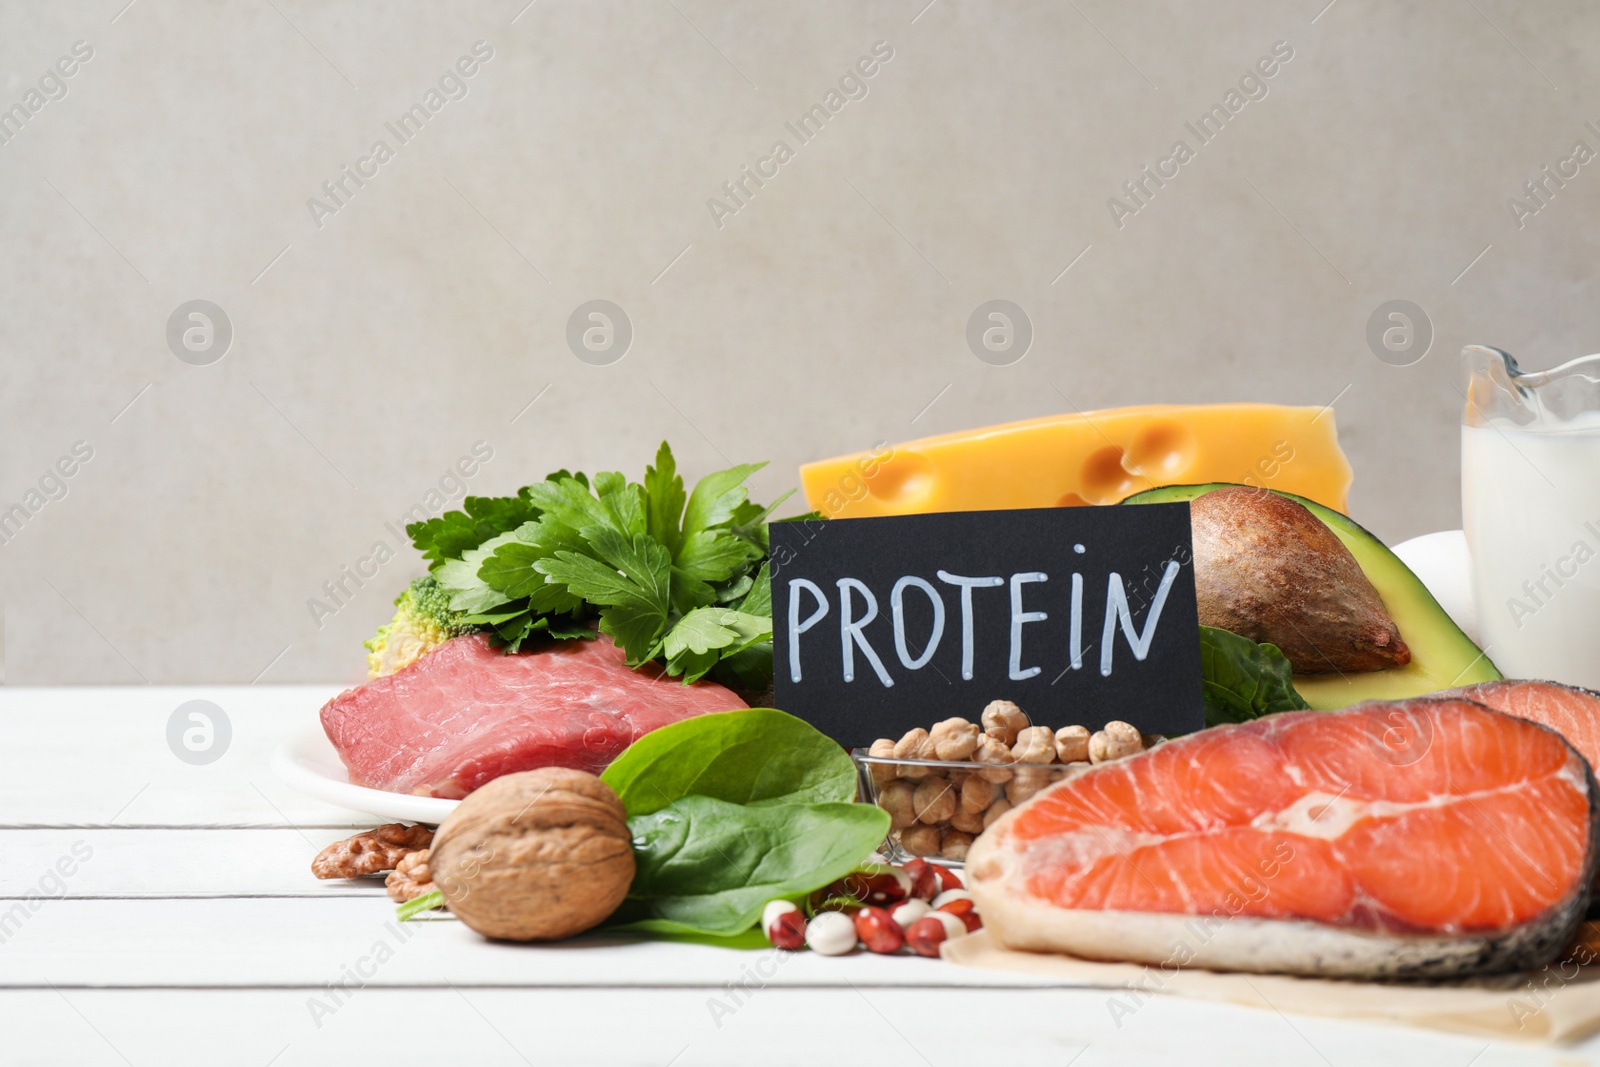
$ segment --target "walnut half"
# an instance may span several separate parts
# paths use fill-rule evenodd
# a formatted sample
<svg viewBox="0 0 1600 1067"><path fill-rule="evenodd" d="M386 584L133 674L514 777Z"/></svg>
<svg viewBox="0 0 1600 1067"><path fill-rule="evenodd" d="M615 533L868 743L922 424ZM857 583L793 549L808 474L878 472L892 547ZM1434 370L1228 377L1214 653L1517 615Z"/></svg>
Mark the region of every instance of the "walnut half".
<svg viewBox="0 0 1600 1067"><path fill-rule="evenodd" d="M376 874L395 869L406 855L430 847L434 831L420 824L410 826L395 823L383 825L328 846L315 857L311 865L312 873L319 879L350 878Z"/></svg>
<svg viewBox="0 0 1600 1067"><path fill-rule="evenodd" d="M388 874L385 883L388 896L398 903L404 903L435 890L429 868L430 850L425 849L409 853L400 859L395 869Z"/></svg>

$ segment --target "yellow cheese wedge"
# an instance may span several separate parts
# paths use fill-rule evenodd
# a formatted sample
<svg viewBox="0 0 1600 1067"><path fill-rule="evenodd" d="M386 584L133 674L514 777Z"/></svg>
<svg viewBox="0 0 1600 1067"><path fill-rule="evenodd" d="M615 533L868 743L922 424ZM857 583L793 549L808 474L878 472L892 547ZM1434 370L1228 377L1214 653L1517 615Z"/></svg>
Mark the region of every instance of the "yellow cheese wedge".
<svg viewBox="0 0 1600 1067"><path fill-rule="evenodd" d="M1046 417L938 436L807 464L799 472L810 507L830 518L1117 503L1131 494L1162 485L1231 481L1294 493L1345 513L1352 470L1338 444L1332 408L1237 403L1199 406L1152 405Z"/></svg>

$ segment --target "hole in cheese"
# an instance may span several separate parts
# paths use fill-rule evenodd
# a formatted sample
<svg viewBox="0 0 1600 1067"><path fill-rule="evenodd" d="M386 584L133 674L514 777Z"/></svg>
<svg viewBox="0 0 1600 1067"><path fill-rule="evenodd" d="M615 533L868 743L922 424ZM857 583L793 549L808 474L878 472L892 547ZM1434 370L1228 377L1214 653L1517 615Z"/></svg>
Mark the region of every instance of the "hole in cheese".
<svg viewBox="0 0 1600 1067"><path fill-rule="evenodd" d="M1092 503L1108 504L1117 502L1148 485L1129 472L1124 465L1124 453L1122 449L1108 445L1094 451L1085 459L1080 472L1080 482L1083 496Z"/></svg>
<svg viewBox="0 0 1600 1067"><path fill-rule="evenodd" d="M880 500L903 506L915 506L931 493L936 480L933 463L918 452L898 451L864 479L870 494Z"/></svg>
<svg viewBox="0 0 1600 1067"><path fill-rule="evenodd" d="M1158 419L1147 424L1137 432L1130 444L1122 464L1128 472L1152 480L1155 484L1176 483L1183 481L1182 475L1193 465L1197 445L1193 432L1181 423L1168 419Z"/></svg>

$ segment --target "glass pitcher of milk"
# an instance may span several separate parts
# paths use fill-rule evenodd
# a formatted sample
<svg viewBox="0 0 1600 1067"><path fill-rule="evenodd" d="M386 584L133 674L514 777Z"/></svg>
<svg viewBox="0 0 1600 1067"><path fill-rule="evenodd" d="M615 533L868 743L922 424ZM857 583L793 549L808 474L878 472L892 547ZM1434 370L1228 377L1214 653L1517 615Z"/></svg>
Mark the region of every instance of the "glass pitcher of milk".
<svg viewBox="0 0 1600 1067"><path fill-rule="evenodd" d="M1579 358L1544 372L1524 372L1509 353L1475 344L1462 350L1468 377L1462 434L1463 519L1472 565L1472 584L1483 649L1505 677L1536 678L1600 689L1600 353Z"/></svg>

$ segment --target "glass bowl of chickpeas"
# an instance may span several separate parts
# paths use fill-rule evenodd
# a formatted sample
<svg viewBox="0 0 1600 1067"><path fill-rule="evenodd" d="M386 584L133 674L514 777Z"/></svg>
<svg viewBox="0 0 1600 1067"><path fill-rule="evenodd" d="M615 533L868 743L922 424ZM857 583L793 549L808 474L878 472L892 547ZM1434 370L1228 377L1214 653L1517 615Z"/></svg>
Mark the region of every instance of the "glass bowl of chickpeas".
<svg viewBox="0 0 1600 1067"><path fill-rule="evenodd" d="M1077 724L1056 729L1034 724L1014 702L997 700L986 706L976 724L960 717L948 718L929 729L915 728L898 740L881 738L866 749L853 749L862 798L888 811L892 823L885 850L896 864L918 856L950 866L961 866L974 839L1004 814L1060 780L1090 766L1134 754L1155 741L1125 722L1113 721L1097 732Z"/></svg>

